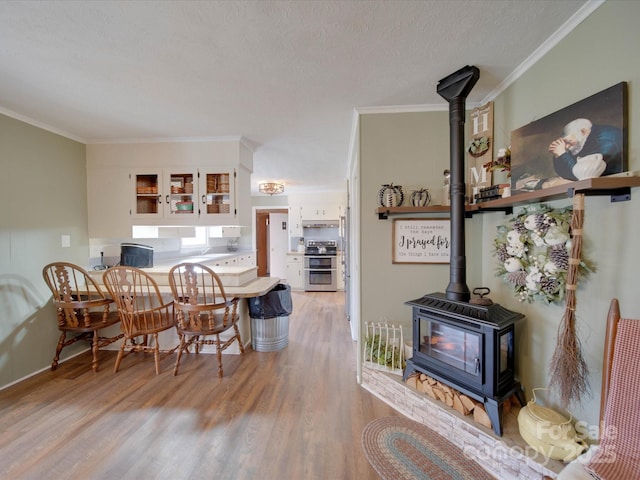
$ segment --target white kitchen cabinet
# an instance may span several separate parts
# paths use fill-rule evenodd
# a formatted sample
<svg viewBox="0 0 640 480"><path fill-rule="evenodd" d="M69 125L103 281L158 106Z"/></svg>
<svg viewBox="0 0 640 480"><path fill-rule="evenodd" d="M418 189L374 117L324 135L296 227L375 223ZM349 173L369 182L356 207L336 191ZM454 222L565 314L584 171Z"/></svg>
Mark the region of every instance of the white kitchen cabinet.
<svg viewBox="0 0 640 480"><path fill-rule="evenodd" d="M302 220L302 209L301 205L295 204L289 205L289 214L288 218L289 226L289 235L292 237L303 237Z"/></svg>
<svg viewBox="0 0 640 480"><path fill-rule="evenodd" d="M128 169L118 168L95 168L87 170L88 235L92 238L129 238L131 234L131 200L128 189L130 181Z"/></svg>
<svg viewBox="0 0 640 480"><path fill-rule="evenodd" d="M215 266L226 266L251 267L255 266L255 252L249 252L236 255L230 255L219 260L212 264Z"/></svg>
<svg viewBox="0 0 640 480"><path fill-rule="evenodd" d="M221 259L217 261L212 265L216 266L239 266L238 261L238 256L230 256Z"/></svg>
<svg viewBox="0 0 640 480"><path fill-rule="evenodd" d="M213 226L209 228L209 238L237 238L241 236L241 226Z"/></svg>
<svg viewBox="0 0 640 480"><path fill-rule="evenodd" d="M251 225L251 184L250 179L253 168L253 154L241 138L211 141L98 144L87 145L87 202L90 227L89 232L91 238L131 238L133 226L178 227L224 225Z"/></svg>
<svg viewBox="0 0 640 480"><path fill-rule="evenodd" d="M241 254L237 256L237 265L240 266L256 266L256 259L255 255L252 251L251 253L247 253Z"/></svg>
<svg viewBox="0 0 640 480"><path fill-rule="evenodd" d="M172 225L195 224L198 218L197 197L197 169L185 169L145 169L135 170L130 173L133 195L131 214L134 224L155 224L162 222Z"/></svg>
<svg viewBox="0 0 640 480"><path fill-rule="evenodd" d="M303 255L287 255L287 263L286 267L287 271L286 275L287 281L291 287L292 290L304 290L304 272Z"/></svg>
<svg viewBox="0 0 640 480"><path fill-rule="evenodd" d="M321 220L338 220L341 214L341 208L339 204L335 203L324 203L322 204L303 204L301 214L302 220L308 221Z"/></svg>
<svg viewBox="0 0 640 480"><path fill-rule="evenodd" d="M231 222L235 220L237 215L235 201L236 173L236 169L218 169L212 170L200 169L198 202L199 200L200 217L205 223L210 222L214 224L219 224L223 222Z"/></svg>

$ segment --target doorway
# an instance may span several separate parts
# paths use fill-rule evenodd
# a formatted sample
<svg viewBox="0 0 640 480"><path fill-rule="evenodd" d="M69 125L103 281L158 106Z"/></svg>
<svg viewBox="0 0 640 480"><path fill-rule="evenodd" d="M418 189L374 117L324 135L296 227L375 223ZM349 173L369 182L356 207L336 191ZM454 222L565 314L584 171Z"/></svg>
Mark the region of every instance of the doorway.
<svg viewBox="0 0 640 480"><path fill-rule="evenodd" d="M278 208L280 209L262 209L256 211L256 223L255 227L256 237L256 264L258 268L257 275L260 277L270 276L270 265L269 258L270 254L269 245L269 218L270 214L288 214L288 209Z"/></svg>

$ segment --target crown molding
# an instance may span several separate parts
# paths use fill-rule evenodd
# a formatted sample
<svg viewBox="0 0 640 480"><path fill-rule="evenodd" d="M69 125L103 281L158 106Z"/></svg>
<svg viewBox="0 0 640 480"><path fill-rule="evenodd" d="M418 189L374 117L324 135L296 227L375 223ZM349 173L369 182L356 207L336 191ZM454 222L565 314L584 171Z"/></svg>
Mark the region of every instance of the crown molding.
<svg viewBox="0 0 640 480"><path fill-rule="evenodd" d="M240 142L253 151L254 147L247 139L239 135L237 136L223 136L201 137L147 137L129 138L91 139L87 140L86 144L123 144L146 143L182 143L205 142Z"/></svg>
<svg viewBox="0 0 640 480"><path fill-rule="evenodd" d="M517 67L493 90L486 96L480 104L484 104L495 99L526 72L545 55L576 28L581 23L603 4L607 0L588 0L579 10L562 25L528 57Z"/></svg>
<svg viewBox="0 0 640 480"><path fill-rule="evenodd" d="M378 114L401 113L405 113L443 111L448 110L448 104L433 104L411 105L380 106L357 107L353 110L359 115L366 114Z"/></svg>
<svg viewBox="0 0 640 480"><path fill-rule="evenodd" d="M0 106L0 113L6 116L41 129L83 144L87 143L86 139L57 128L13 111Z"/></svg>

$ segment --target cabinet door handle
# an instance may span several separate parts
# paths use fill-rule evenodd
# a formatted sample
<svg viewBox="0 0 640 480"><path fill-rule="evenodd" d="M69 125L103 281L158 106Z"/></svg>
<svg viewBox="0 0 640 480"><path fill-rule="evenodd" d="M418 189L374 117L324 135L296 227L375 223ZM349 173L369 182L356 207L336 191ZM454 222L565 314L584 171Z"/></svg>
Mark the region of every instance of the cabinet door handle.
<svg viewBox="0 0 640 480"><path fill-rule="evenodd" d="M169 196L170 195L166 195L165 200L165 201L168 205L170 203Z"/></svg>
<svg viewBox="0 0 640 480"><path fill-rule="evenodd" d="M201 197L201 201L203 205L206 203L206 195L203 194Z"/></svg>
<svg viewBox="0 0 640 480"><path fill-rule="evenodd" d="M158 195L158 199L156 200L158 200L158 204L161 204L161 195Z"/></svg>

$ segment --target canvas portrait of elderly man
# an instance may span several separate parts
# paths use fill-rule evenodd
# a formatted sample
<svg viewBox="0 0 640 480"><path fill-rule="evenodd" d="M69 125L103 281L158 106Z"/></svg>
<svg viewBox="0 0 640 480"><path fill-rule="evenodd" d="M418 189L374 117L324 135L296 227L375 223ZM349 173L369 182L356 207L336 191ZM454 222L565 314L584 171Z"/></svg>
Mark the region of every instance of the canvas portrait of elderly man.
<svg viewBox="0 0 640 480"><path fill-rule="evenodd" d="M564 128L562 137L555 140L550 144L549 149L553 156L555 170L559 176L571 180L579 180L617 173L621 171L622 165L623 138L622 129L608 125L594 125L589 119L581 118L568 123Z"/></svg>
<svg viewBox="0 0 640 480"><path fill-rule="evenodd" d="M626 83L622 82L543 118L539 119L512 132L512 192L527 191L547 188L564 183L620 173L627 170L627 141L626 134L627 104Z"/></svg>

